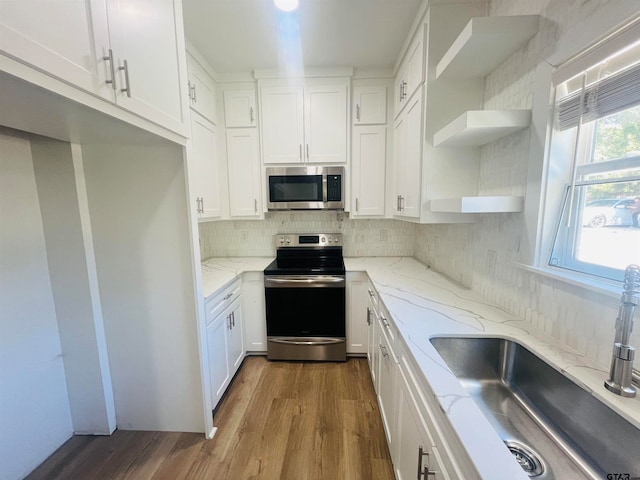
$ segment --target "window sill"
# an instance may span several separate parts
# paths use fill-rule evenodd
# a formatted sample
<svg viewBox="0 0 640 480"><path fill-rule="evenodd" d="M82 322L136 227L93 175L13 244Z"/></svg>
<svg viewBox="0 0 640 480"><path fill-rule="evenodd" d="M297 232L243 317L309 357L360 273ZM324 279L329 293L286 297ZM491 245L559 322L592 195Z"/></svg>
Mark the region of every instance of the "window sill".
<svg viewBox="0 0 640 480"><path fill-rule="evenodd" d="M538 267L522 264L518 264L519 267L527 271L549 278L561 281L594 292L613 298L619 299L623 288L621 282L610 281L579 273L558 268L550 267Z"/></svg>

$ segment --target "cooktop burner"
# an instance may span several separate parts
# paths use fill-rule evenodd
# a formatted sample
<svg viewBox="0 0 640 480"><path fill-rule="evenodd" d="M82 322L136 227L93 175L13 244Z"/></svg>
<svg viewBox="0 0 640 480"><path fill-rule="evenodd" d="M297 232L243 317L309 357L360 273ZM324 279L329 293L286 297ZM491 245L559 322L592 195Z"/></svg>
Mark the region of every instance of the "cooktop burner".
<svg viewBox="0 0 640 480"><path fill-rule="evenodd" d="M276 236L276 258L264 271L265 275L287 275L321 274L344 275L345 269L342 251L343 234L281 234Z"/></svg>

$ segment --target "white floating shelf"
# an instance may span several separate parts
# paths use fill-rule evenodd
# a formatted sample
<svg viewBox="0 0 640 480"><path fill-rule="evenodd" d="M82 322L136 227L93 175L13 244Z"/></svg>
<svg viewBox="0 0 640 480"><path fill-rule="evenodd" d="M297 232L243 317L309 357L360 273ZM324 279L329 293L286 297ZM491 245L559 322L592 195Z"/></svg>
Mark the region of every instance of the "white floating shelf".
<svg viewBox="0 0 640 480"><path fill-rule="evenodd" d="M449 124L434 134L433 146L462 147L470 147L483 145L493 141L529 126L531 117L531 110L475 110L466 112Z"/></svg>
<svg viewBox="0 0 640 480"><path fill-rule="evenodd" d="M522 16L480 17L472 18L436 66L436 78L464 78L483 77L495 69L525 42L535 35L538 30L539 15L524 15Z"/></svg>
<svg viewBox="0 0 640 480"><path fill-rule="evenodd" d="M430 201L430 211L435 212L458 213L498 213L521 212L524 204L524 197L520 196L476 196L474 197L462 197L443 199L435 199Z"/></svg>

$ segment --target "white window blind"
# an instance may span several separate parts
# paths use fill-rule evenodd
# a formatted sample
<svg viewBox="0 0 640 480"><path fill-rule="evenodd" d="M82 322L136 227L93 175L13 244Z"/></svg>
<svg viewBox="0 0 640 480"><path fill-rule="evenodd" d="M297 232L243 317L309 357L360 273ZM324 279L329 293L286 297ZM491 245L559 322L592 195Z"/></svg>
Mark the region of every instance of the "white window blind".
<svg viewBox="0 0 640 480"><path fill-rule="evenodd" d="M585 88L584 95L579 91L570 94L560 99L558 103L558 124L560 131L575 127L580 123L581 114L583 122L597 119L632 107L640 104L640 63L623 70L609 77L591 84ZM580 104L581 97L583 99L582 108Z"/></svg>

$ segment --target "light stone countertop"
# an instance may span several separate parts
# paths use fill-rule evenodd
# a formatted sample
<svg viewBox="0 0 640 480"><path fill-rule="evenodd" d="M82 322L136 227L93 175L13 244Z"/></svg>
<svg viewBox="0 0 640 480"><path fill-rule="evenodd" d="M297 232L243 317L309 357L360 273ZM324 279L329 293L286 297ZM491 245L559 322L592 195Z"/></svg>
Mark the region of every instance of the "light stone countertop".
<svg viewBox="0 0 640 480"><path fill-rule="evenodd" d="M501 479L528 478L510 457L500 438L455 376L451 372L429 341L434 336L495 336L515 340L573 380L640 429L640 395L634 399L621 398L608 392L602 385L609 372L571 348L546 335L521 319L491 304L470 290L457 284L412 258L400 257L367 257L363 258L345 258L346 271L365 271L373 283L398 330L405 349L411 353L423 376L420 380L428 384L482 478ZM203 262L203 279L205 297L221 288L245 271L262 271L273 258L212 258Z"/></svg>

